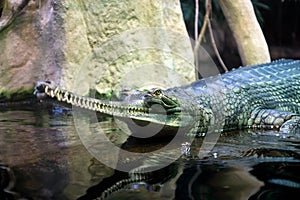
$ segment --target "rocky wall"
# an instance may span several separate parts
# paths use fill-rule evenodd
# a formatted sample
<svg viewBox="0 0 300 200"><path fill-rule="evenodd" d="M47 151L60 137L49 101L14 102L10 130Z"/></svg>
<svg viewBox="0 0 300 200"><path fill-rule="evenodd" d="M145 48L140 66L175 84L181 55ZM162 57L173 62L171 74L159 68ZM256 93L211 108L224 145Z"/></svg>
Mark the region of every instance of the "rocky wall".
<svg viewBox="0 0 300 200"><path fill-rule="evenodd" d="M110 93L114 91L118 91L124 86L143 88L159 87L164 88L185 84L194 80L193 57L190 41L187 34L183 20L179 1L159 0L143 0L139 1L131 0L62 0L28 1L27 5L21 10L11 24L1 30L4 20L15 11L11 2L22 4L24 0L13 1L9 0L7 5L0 19L0 94L9 94L21 91L31 91L36 81L41 80L53 80L68 89L85 95L89 90L94 88L101 93Z"/></svg>

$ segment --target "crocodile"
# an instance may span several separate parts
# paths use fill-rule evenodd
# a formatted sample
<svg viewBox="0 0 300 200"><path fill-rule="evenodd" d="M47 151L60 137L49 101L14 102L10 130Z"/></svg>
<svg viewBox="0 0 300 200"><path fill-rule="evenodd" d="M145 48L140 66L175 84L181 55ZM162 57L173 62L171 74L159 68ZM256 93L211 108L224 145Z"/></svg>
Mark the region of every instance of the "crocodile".
<svg viewBox="0 0 300 200"><path fill-rule="evenodd" d="M280 132L288 132L297 130L299 122L300 106L300 60L285 59L281 59L266 63L257 65L241 67L230 71L223 74L201 79L190 84L178 87L169 88L164 90L156 88L146 91L136 91L129 93L124 92L119 101L108 101L80 95L73 93L58 86L52 81L40 81L36 83L34 94L39 98L51 98L71 105L124 119L132 119L137 122L142 123L151 123L163 126L167 130L171 130L175 128L187 127L190 133L196 133L202 135L210 131L224 131L237 129L254 128L279 129Z"/></svg>

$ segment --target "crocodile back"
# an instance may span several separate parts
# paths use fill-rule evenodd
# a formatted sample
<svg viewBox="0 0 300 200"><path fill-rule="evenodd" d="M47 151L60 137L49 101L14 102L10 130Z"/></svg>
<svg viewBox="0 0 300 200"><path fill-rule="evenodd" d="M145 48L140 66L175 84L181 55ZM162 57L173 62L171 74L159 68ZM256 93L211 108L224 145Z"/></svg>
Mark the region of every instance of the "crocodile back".
<svg viewBox="0 0 300 200"><path fill-rule="evenodd" d="M265 64L241 68L233 71L222 76L222 80L228 91L232 91L242 96L247 95L250 104L255 107L270 109L275 109L285 111L300 113L300 60L282 60L284 59ZM242 90L241 93L237 91Z"/></svg>
<svg viewBox="0 0 300 200"><path fill-rule="evenodd" d="M181 99L181 104L189 106L195 106L190 110L197 110L204 106L212 111L216 117L225 122L229 127L250 125L248 120L255 110L265 109L280 110L300 114L300 60L295 60L281 59L273 62L254 66L241 67L226 73L197 81L187 86L168 90L175 96Z"/></svg>
<svg viewBox="0 0 300 200"><path fill-rule="evenodd" d="M222 75L222 80L226 86L235 87L233 86L242 87L249 87L252 85L259 85L264 84L270 82L280 82L293 79L299 81L300 79L300 60L281 59L265 64L257 65L253 66L241 67L239 69L235 69ZM292 83L287 83L290 84Z"/></svg>
<svg viewBox="0 0 300 200"><path fill-rule="evenodd" d="M224 86L230 89L236 87L244 88L263 84L267 82L272 82L283 81L292 79L297 81L300 80L300 60L282 59L269 63L257 65L242 67L237 68L239 69L234 69L219 76L214 76L207 78L199 80L195 82L188 86L182 88L188 88L192 87L195 90L207 87L207 83L213 83L217 85Z"/></svg>

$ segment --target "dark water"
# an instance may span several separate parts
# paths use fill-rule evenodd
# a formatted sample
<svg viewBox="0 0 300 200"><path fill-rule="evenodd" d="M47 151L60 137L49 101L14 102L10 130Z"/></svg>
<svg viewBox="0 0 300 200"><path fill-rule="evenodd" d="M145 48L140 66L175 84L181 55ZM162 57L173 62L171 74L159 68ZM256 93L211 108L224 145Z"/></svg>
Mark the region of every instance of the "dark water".
<svg viewBox="0 0 300 200"><path fill-rule="evenodd" d="M100 122L82 121L82 126L77 124L71 112L61 107L49 105L32 104L21 108L9 109L1 106L0 119L0 199L100 199L106 197L110 199L241 199L298 199L300 192L300 135L280 135L275 131L260 131L250 130L221 134L211 150L203 153L203 138L194 139L184 152L184 145L173 144L174 148L159 155L152 154L141 161L135 157L123 155L119 157L116 166L133 163L130 173L116 170L112 167L104 165L108 161L116 158L107 156L109 154L113 155L113 150L97 139L101 135L78 132L87 124L101 124L102 130L107 137L114 141L114 144L132 152L148 153L161 148L169 142L169 140L161 139L145 142L126 140L128 136L120 130L121 125L113 119L108 117L99 117ZM98 149L92 155L90 149ZM177 158L178 152L183 154Z"/></svg>

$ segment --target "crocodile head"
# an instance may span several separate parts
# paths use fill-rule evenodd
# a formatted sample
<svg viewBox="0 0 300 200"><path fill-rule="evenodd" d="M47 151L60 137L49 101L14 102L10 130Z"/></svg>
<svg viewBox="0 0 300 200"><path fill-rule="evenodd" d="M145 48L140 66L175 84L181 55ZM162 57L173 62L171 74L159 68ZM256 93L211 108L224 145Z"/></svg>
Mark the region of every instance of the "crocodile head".
<svg viewBox="0 0 300 200"><path fill-rule="evenodd" d="M160 113L161 112L168 114L175 114L180 112L181 110L180 103L179 103L177 98L169 94L166 94L166 92L156 88L147 92L143 97L143 102L146 107L151 108L151 109L154 113L156 112Z"/></svg>
<svg viewBox="0 0 300 200"><path fill-rule="evenodd" d="M61 88L51 81L41 81L36 84L34 94L39 98L49 97L68 104L101 113L123 118L129 118L139 122L153 123L177 128L186 125L192 118L188 115L183 115L182 108L177 98L169 92L158 89L153 89L146 92L134 92L131 94L126 95L119 101L109 101L101 100L90 97L81 96Z"/></svg>

